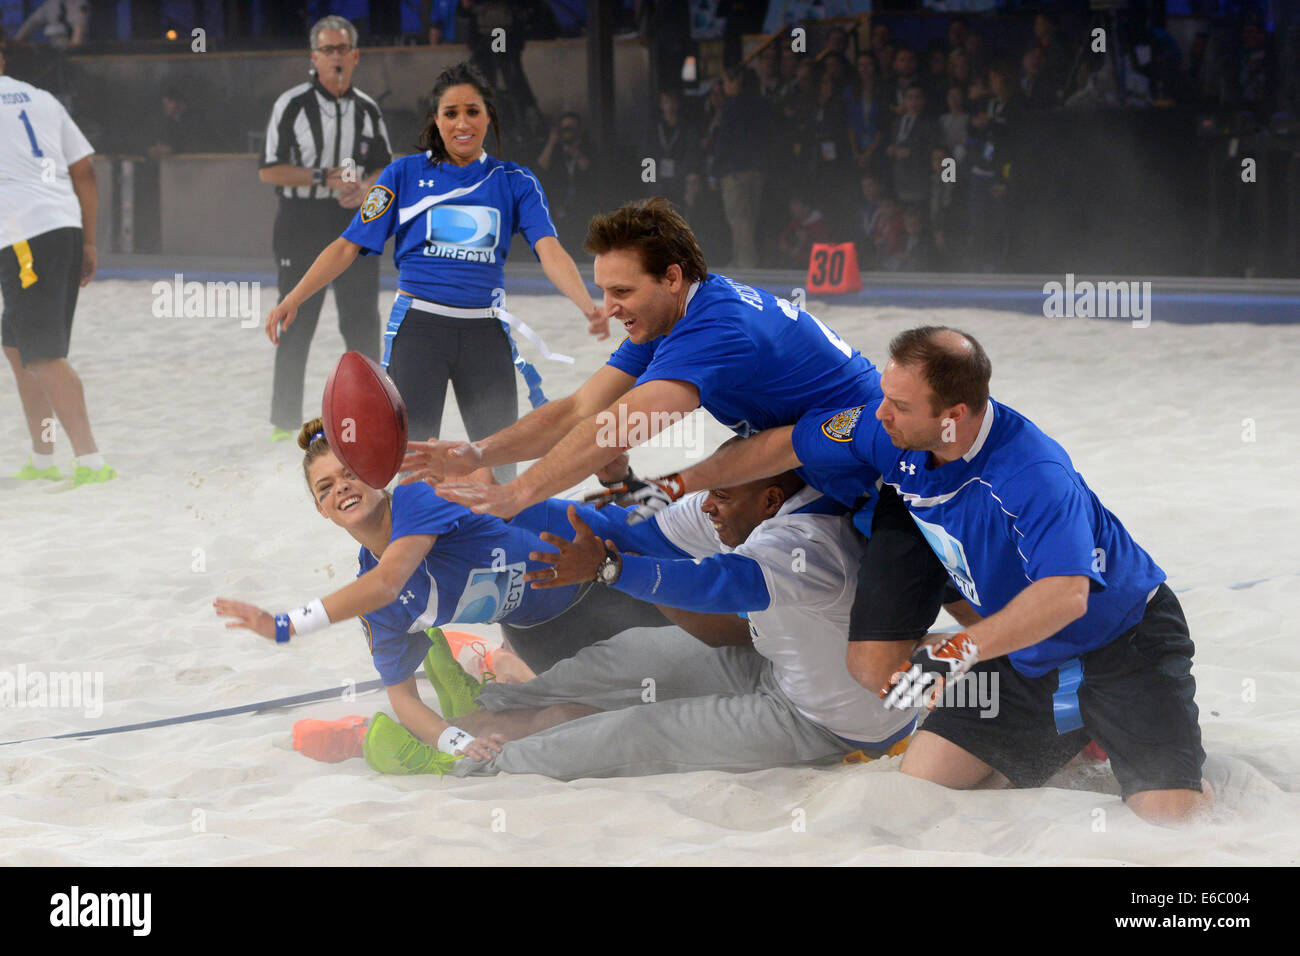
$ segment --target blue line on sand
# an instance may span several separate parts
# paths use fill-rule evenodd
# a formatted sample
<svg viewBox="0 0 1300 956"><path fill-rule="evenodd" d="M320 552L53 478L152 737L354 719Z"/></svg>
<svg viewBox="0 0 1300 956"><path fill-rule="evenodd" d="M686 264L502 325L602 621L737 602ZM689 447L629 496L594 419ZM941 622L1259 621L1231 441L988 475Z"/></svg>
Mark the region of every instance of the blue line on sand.
<svg viewBox="0 0 1300 956"><path fill-rule="evenodd" d="M1 742L0 747L36 741L94 737L192 722L303 704L329 699L339 696L341 688L333 687L318 691L238 706L88 731L80 731ZM376 679L355 686L355 692L363 693L379 689L383 686L382 681Z"/></svg>
<svg viewBox="0 0 1300 956"><path fill-rule="evenodd" d="M36 741L94 737L186 723L303 704L329 699L340 694L339 688L335 687L313 692L259 702L240 706L112 727L91 731L82 731L1 742L0 747ZM1228 589L1243 590L1265 582L1289 576L1300 576L1300 572L1285 572L1263 578L1253 579L1226 585ZM355 691L362 694L383 687L381 680L371 680L355 686ZM1185 588L1174 591L1177 595L1200 588ZM939 630L945 632L959 630L958 626Z"/></svg>

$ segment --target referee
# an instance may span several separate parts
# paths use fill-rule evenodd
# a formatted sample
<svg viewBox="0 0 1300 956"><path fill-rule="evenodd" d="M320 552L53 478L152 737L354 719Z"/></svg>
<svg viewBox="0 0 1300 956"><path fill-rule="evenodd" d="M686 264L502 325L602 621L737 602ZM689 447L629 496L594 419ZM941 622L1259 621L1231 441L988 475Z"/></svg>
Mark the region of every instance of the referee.
<svg viewBox="0 0 1300 956"><path fill-rule="evenodd" d="M312 80L292 87L277 99L269 121L260 179L277 187L279 200L272 245L278 264L278 288L281 299L295 287L324 247L346 229L367 190L392 159L388 136L377 102L350 84L359 58L356 29L346 18L327 15L310 29ZM324 298L324 289L301 305L296 322L281 335L275 361L271 416L273 442L294 437L303 420L302 398L307 357ZM380 319L377 305L379 257L367 257L333 281L341 331L347 348L379 360Z"/></svg>
<svg viewBox="0 0 1300 956"><path fill-rule="evenodd" d="M5 76L4 37L0 30L0 127L6 131L0 138L0 293L3 297L0 343L12 369L32 444L31 460L12 477L30 482L65 478L54 461L54 436L49 426L56 417L68 436L74 453L71 487L111 480L117 472L104 462L91 431L81 379L67 360L72 323L80 287L87 285L96 271L95 229L98 197L92 161L93 148L57 99L48 92Z"/></svg>

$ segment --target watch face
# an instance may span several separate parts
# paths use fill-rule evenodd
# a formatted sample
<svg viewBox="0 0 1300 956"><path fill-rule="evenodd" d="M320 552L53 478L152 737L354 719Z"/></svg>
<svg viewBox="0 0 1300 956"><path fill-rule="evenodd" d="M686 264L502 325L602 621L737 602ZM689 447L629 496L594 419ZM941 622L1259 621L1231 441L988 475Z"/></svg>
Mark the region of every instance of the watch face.
<svg viewBox="0 0 1300 956"><path fill-rule="evenodd" d="M618 564L612 559L608 558L598 569L598 577L601 582L608 585L614 583L618 575Z"/></svg>

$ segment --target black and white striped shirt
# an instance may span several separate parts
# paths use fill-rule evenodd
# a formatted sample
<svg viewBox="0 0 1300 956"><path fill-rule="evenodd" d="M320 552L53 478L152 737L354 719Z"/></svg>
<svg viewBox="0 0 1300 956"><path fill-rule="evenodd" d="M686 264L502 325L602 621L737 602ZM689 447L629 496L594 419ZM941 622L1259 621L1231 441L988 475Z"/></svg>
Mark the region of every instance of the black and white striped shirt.
<svg viewBox="0 0 1300 956"><path fill-rule="evenodd" d="M293 87L281 95L274 105L268 126L262 167L284 164L325 169L342 166L348 158L356 164L358 180L370 172L387 166L392 160L391 147L380 109L374 100L353 86L337 99L314 79ZM331 189L323 186L276 187L280 197L300 199L334 199Z"/></svg>

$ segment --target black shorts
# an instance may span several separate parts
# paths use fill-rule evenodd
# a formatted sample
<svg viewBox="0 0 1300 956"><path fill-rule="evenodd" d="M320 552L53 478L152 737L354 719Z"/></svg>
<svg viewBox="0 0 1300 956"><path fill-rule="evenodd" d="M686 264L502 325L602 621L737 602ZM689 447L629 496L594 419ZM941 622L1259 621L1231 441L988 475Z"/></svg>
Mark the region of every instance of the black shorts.
<svg viewBox="0 0 1300 956"><path fill-rule="evenodd" d="M78 228L59 228L27 240L32 259L31 271L37 276L35 282L23 288L19 257L14 245L0 249L0 292L3 296L4 307L0 322L0 346L18 349L23 366L38 360L65 358L68 353L73 317L79 291L82 262L82 230Z"/></svg>
<svg viewBox="0 0 1300 956"><path fill-rule="evenodd" d="M922 639L934 622L942 605L949 576L920 531L901 498L891 487L881 488L872 521L872 533L859 566L857 590L851 616L849 641L893 641Z"/></svg>
<svg viewBox="0 0 1300 956"><path fill-rule="evenodd" d="M1071 722L1069 686L1058 695L1059 684L1070 682L1068 666L1033 679L1014 670L1006 656L977 664L965 680L985 681L983 693L952 694L959 706L939 706L925 719L922 729L945 738L1001 772L1016 788L1041 786L1093 739L1107 752L1124 798L1147 790L1200 789L1204 759L1191 666L1194 648L1180 604L1168 585L1161 584L1139 623L1106 645L1080 656L1081 680L1077 686L1077 718ZM995 691L996 708L988 706L987 690ZM1064 727L1077 726L1062 733L1057 725L1058 717Z"/></svg>

